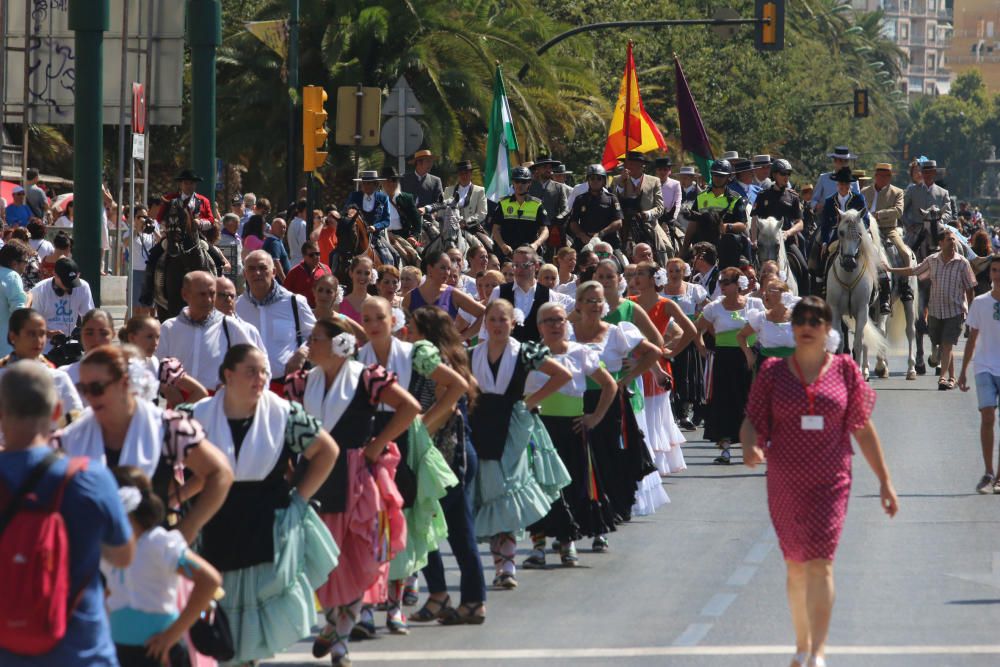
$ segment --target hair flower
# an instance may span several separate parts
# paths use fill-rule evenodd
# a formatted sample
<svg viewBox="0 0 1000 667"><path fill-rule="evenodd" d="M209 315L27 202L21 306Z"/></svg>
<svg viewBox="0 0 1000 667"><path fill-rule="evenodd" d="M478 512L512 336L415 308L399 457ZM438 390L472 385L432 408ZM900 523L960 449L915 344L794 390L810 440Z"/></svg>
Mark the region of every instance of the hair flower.
<svg viewBox="0 0 1000 667"><path fill-rule="evenodd" d="M356 336L348 332L343 332L331 339L331 350L334 355L346 358L353 356L355 352L357 344Z"/></svg>

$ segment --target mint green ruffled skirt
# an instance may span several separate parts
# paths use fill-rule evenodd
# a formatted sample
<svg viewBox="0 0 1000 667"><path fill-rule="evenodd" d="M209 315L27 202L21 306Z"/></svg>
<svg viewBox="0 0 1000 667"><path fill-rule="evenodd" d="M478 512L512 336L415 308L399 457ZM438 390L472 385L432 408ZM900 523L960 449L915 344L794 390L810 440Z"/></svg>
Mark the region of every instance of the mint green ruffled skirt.
<svg viewBox="0 0 1000 667"><path fill-rule="evenodd" d="M460 482L435 445L422 421L418 417L408 428L408 443L407 464L416 476L416 497L412 506L402 510L406 521L407 539L405 549L394 557L391 563L389 577L390 581L403 579L420 570L427 564L427 557L430 552L438 549L438 544L447 538L448 531L440 501L446 494L449 487L455 486Z"/></svg>
<svg viewBox="0 0 1000 667"><path fill-rule="evenodd" d="M571 482L571 477L559 456L539 416L530 413L523 402L519 401L514 406L501 460L480 460L478 474L472 485L475 532L478 539L484 541L500 533L512 533L519 536L525 528L546 516L554 500L558 498L560 490Z"/></svg>
<svg viewBox="0 0 1000 667"><path fill-rule="evenodd" d="M223 585L226 595L219 603L229 618L236 652L232 664L269 658L309 635L317 619L313 591L322 584L337 565L339 550L317 513L294 492L290 505L275 512L274 533L275 558L273 563L263 563L247 568L223 573Z"/></svg>

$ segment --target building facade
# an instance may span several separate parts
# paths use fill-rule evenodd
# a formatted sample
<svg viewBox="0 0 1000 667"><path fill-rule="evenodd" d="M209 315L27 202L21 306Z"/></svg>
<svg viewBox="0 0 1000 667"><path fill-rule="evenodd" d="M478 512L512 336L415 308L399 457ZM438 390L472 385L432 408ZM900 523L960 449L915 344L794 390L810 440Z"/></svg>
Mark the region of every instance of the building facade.
<svg viewBox="0 0 1000 667"><path fill-rule="evenodd" d="M947 58L950 67L956 74L974 68L979 68L988 89L992 93L1000 92L1000 0L954 0L954 32Z"/></svg>

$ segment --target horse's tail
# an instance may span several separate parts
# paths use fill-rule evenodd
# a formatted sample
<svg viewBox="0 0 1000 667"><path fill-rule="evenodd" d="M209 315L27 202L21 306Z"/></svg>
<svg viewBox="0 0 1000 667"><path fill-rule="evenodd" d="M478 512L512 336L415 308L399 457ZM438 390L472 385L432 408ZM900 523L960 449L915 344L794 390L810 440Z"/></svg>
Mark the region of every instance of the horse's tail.
<svg viewBox="0 0 1000 667"><path fill-rule="evenodd" d="M869 318L865 325L863 338L865 347L867 348L870 354L874 352L877 356L886 357L889 351L889 342L886 336L878 328L874 320Z"/></svg>

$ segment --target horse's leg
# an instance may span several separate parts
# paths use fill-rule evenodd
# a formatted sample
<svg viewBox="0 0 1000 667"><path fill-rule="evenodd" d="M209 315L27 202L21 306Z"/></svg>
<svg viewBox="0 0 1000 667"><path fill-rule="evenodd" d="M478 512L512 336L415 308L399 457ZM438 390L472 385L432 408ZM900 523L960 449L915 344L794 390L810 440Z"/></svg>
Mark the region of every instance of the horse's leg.
<svg viewBox="0 0 1000 667"><path fill-rule="evenodd" d="M875 369L876 377L885 378L889 377L888 362L885 353L880 351L877 355ZM876 326L882 335L888 339L888 335L887 328L890 317L877 312L875 320Z"/></svg>
<svg viewBox="0 0 1000 667"><path fill-rule="evenodd" d="M853 314L855 321L854 344L853 357L859 365L864 351L864 328L867 324L868 318L868 300L867 295L870 295L871 285L868 290L862 290L866 296L857 298L861 305L855 305L855 311ZM862 280L860 285L865 285L866 281Z"/></svg>

